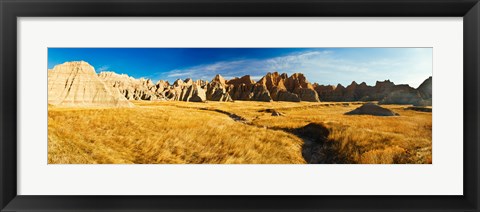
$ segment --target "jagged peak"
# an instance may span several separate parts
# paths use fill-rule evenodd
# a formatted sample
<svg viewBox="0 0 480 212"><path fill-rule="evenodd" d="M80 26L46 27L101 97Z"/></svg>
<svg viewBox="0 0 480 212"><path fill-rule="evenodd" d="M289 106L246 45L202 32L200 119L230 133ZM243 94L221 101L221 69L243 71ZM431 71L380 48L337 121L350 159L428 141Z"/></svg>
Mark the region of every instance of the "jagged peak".
<svg viewBox="0 0 480 212"><path fill-rule="evenodd" d="M419 85L417 89L419 89L426 86L431 86L432 82L432 76L431 76L426 79Z"/></svg>
<svg viewBox="0 0 480 212"><path fill-rule="evenodd" d="M226 80L219 74L217 74L212 80L212 82L218 82L222 84L225 84Z"/></svg>
<svg viewBox="0 0 480 212"><path fill-rule="evenodd" d="M298 78L305 75L302 74L302 73L294 73L289 77L292 78Z"/></svg>
<svg viewBox="0 0 480 212"><path fill-rule="evenodd" d="M241 79L246 79L251 81L251 76L249 75L245 75L240 78Z"/></svg>
<svg viewBox="0 0 480 212"><path fill-rule="evenodd" d="M54 66L53 71L51 71L51 73L55 72L70 73L84 73L89 74L96 75L95 68L88 63L84 61L70 61L68 62L64 62L63 64L59 64Z"/></svg>
<svg viewBox="0 0 480 212"><path fill-rule="evenodd" d="M226 84L231 84L235 85L242 84L250 85L251 84L255 84L255 81L252 80L250 75L245 75L240 78L236 77L233 79L226 81Z"/></svg>
<svg viewBox="0 0 480 212"><path fill-rule="evenodd" d="M156 84L157 85L161 85L159 84L164 85L168 85L168 81L160 80L158 80Z"/></svg>
<svg viewBox="0 0 480 212"><path fill-rule="evenodd" d="M97 74L100 76L118 76L120 75L112 71L103 71Z"/></svg>
<svg viewBox="0 0 480 212"><path fill-rule="evenodd" d="M389 85L394 86L395 84L388 79L387 80L381 81L376 81L375 86L376 87L385 85Z"/></svg>
<svg viewBox="0 0 480 212"><path fill-rule="evenodd" d="M173 85L175 86L179 86L184 84L183 80L182 79L178 79L174 81Z"/></svg>
<svg viewBox="0 0 480 212"><path fill-rule="evenodd" d="M82 60L78 61L67 61L62 64L66 65L70 64L75 65L91 65L87 62Z"/></svg>

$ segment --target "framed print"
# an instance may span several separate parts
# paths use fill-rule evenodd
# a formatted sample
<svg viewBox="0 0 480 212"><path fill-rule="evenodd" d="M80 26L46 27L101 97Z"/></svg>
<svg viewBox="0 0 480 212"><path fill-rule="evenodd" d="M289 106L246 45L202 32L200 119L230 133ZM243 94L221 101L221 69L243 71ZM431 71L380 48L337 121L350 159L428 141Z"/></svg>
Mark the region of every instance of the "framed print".
<svg viewBox="0 0 480 212"><path fill-rule="evenodd" d="M335 2L318 0L293 2L287 1L100 1L96 2L68 0L64 1L2 1L1 6L1 139L1 211L118 211L190 211L207 210L230 211L242 210L261 211L273 210L312 211L440 211L478 211L478 155L479 1L351 1Z"/></svg>

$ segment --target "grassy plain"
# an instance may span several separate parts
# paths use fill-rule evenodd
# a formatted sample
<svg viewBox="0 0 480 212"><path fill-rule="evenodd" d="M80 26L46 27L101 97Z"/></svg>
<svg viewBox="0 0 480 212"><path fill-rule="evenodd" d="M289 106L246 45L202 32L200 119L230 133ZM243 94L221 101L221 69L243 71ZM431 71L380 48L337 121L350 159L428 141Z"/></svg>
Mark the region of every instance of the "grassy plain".
<svg viewBox="0 0 480 212"><path fill-rule="evenodd" d="M98 108L82 109L49 107L48 116L48 161L52 164L89 164L102 163L127 164L131 163L148 164L270 164L300 164L308 162L303 153L305 138L294 133L311 122L325 127L329 130L328 139L324 145L329 148L318 148L314 151L325 151L339 159L332 159L328 163L359 163L363 164L396 163L432 163L432 115L428 112L405 110L407 106L395 105L384 105L401 116L383 117L366 115L348 116L343 114L361 105L354 103L265 102L210 102L204 103L182 102L134 102L136 108ZM273 116L265 109L272 109L283 114L283 116Z"/></svg>

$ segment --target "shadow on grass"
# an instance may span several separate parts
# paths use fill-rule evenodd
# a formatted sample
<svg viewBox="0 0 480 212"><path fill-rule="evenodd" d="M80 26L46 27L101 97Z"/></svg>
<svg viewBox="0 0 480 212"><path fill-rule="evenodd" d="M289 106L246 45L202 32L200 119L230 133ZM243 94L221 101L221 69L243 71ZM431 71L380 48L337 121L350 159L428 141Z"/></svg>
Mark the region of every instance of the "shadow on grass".
<svg viewBox="0 0 480 212"><path fill-rule="evenodd" d="M307 163L312 164L344 164L353 163L341 154L340 149L339 142L334 141L329 139L330 130L322 124L314 123L310 123L302 127L294 129L285 129L283 130L293 134L302 139L305 142L302 146L302 155Z"/></svg>

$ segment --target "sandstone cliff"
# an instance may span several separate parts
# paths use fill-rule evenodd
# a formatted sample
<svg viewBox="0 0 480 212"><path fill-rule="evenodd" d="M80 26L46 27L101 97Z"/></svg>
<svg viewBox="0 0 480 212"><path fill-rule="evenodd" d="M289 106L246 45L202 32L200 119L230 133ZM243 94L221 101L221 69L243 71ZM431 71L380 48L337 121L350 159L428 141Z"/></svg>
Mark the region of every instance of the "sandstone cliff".
<svg viewBox="0 0 480 212"><path fill-rule="evenodd" d="M48 104L56 106L81 107L133 107L133 104L131 103L119 93L117 89L107 84L98 77L93 67L85 61L76 61L74 62L67 62L56 66L51 70L48 71Z"/></svg>

